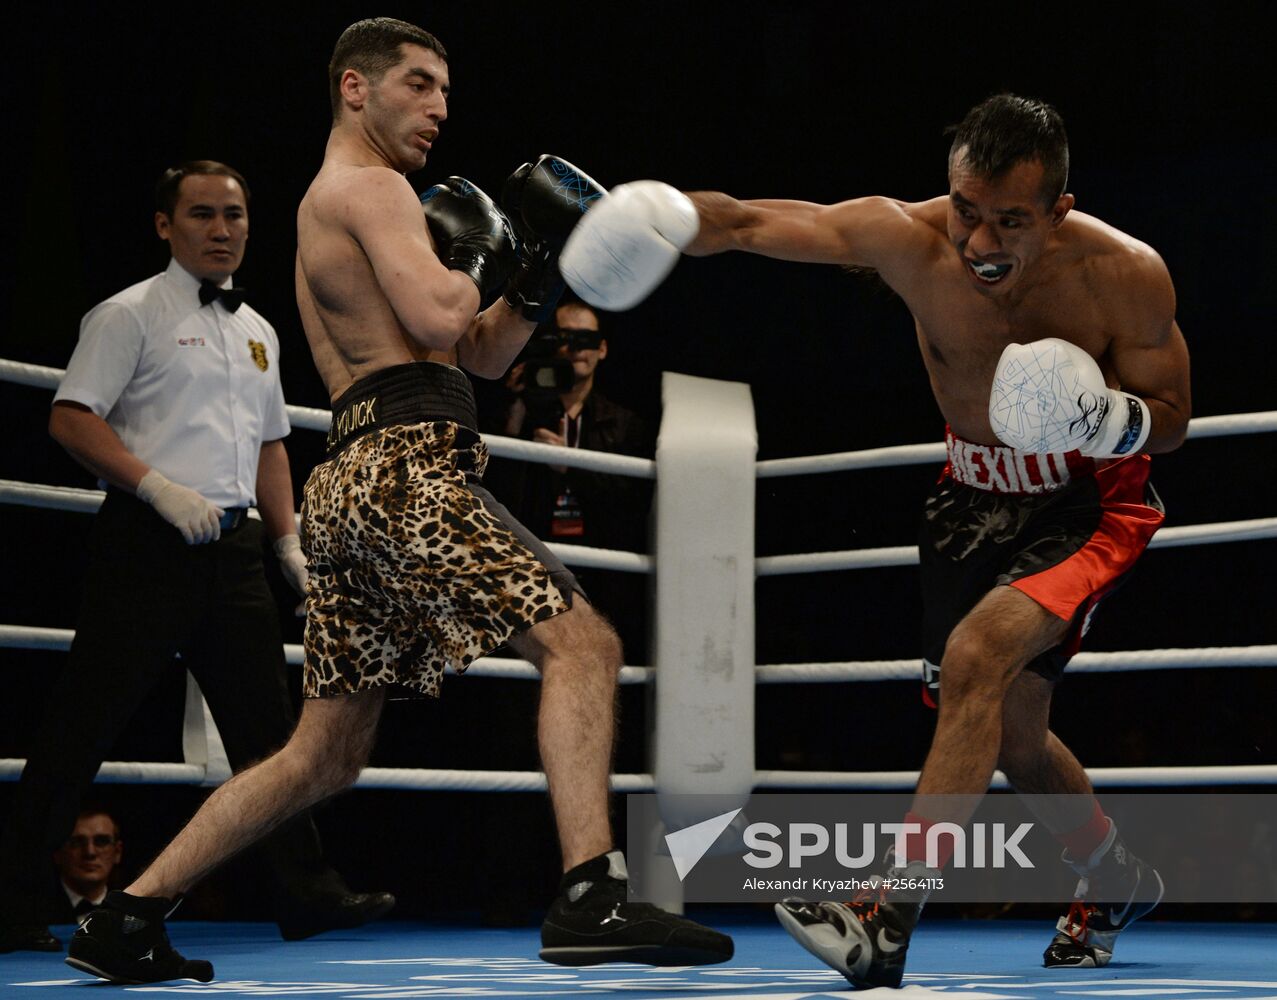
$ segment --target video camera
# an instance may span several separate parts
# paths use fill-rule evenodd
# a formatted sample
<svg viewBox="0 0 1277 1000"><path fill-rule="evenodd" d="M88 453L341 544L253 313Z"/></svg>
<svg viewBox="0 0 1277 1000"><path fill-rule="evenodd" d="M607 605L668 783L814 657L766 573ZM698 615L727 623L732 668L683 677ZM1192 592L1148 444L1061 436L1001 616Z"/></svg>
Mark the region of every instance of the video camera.
<svg viewBox="0 0 1277 1000"><path fill-rule="evenodd" d="M603 338L599 331L590 329L573 329L552 327L542 332L536 332L528 342L521 355L524 371L522 379L524 386L520 394L526 406L533 426L550 426L557 423L560 416L559 397L572 388L575 380L570 354L575 351L599 348ZM562 352L566 345L567 353Z"/></svg>

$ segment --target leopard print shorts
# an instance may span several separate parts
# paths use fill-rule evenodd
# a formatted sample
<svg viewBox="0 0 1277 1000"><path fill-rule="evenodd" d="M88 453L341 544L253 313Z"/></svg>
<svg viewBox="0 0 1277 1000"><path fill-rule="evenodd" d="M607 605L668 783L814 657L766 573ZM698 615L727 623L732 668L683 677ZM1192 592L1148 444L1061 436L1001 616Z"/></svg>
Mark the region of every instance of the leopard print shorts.
<svg viewBox="0 0 1277 1000"><path fill-rule="evenodd" d="M335 696L391 684L436 697L447 664L460 671L519 632L569 608L576 584L572 574L477 482L487 463L487 449L474 433L447 421L386 426L360 437L314 469L305 486L300 537L311 567L308 586L303 693L307 697Z"/></svg>

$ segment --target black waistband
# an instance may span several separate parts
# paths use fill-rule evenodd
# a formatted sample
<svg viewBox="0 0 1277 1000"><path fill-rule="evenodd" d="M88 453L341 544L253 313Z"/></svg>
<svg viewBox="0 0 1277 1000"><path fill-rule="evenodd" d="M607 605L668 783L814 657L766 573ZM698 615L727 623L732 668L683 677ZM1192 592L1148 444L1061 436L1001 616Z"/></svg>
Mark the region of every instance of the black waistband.
<svg viewBox="0 0 1277 1000"><path fill-rule="evenodd" d="M453 422L477 434L477 413L471 384L465 374L451 366L434 362L416 362L383 369L354 383L333 405L333 417L327 440L327 453L330 458L361 435L377 428L395 424L441 421Z"/></svg>

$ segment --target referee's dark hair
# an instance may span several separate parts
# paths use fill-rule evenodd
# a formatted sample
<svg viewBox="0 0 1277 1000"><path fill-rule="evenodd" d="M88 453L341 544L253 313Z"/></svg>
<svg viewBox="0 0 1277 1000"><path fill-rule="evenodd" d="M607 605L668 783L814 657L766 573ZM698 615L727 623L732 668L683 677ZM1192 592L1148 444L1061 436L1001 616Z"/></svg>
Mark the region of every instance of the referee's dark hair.
<svg viewBox="0 0 1277 1000"><path fill-rule="evenodd" d="M165 171L157 181L155 189L155 202L157 211L172 219L179 198L181 181L187 176L194 175L227 176L236 181L243 192L246 206L251 197L248 186L243 176L235 169L221 162L210 160L194 160L184 162Z"/></svg>

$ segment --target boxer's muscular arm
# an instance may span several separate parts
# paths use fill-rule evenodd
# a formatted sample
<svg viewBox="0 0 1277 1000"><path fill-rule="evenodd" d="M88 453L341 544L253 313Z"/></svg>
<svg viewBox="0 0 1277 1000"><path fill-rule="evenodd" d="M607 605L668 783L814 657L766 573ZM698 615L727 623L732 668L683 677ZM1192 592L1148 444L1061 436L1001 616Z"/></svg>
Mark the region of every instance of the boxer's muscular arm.
<svg viewBox="0 0 1277 1000"><path fill-rule="evenodd" d="M387 168L369 167L359 172L357 187L352 183L338 209L345 226L360 244L371 263L379 285L404 329L424 349L448 352L470 328L479 304L479 293L473 280L466 274L445 268L429 242L419 199L403 176Z"/></svg>
<svg viewBox="0 0 1277 1000"><path fill-rule="evenodd" d="M95 476L131 493L135 493L140 480L150 470L147 465L126 449L120 438L104 419L82 404L62 399L53 405L49 423L49 433L80 464Z"/></svg>
<svg viewBox="0 0 1277 1000"><path fill-rule="evenodd" d="M718 192L696 192L688 194L700 217L700 231L683 252L697 257L736 249L790 261L864 266L880 271L887 270L935 236L933 231L915 216L912 205L882 197L867 197L830 205L781 200L740 201Z"/></svg>
<svg viewBox="0 0 1277 1000"><path fill-rule="evenodd" d="M494 379L503 377L535 328L535 323L524 318L503 299L499 298L494 304L477 316L456 345L458 365L473 374L483 378Z"/></svg>
<svg viewBox="0 0 1277 1000"><path fill-rule="evenodd" d="M1171 452L1184 441L1191 412L1190 366L1186 343L1175 319L1175 294L1171 280L1161 259L1149 249L1137 259L1132 273L1124 278L1123 287L1116 291L1131 307L1128 322L1118 324L1108 350L1108 358L1122 390L1141 397L1148 407L1152 425L1143 450L1152 453Z"/></svg>

